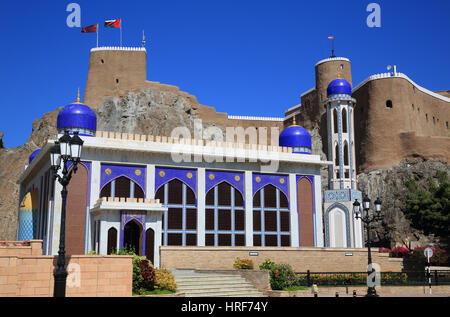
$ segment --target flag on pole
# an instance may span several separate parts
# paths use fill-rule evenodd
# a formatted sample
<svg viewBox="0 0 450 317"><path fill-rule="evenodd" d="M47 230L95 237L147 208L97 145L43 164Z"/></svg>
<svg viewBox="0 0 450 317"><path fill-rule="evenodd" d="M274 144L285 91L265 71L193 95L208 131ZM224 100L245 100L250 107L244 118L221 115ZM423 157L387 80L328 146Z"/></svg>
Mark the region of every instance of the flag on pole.
<svg viewBox="0 0 450 317"><path fill-rule="evenodd" d="M82 28L81 33L95 33L97 32L98 24L93 24L95 25L92 25Z"/></svg>
<svg viewBox="0 0 450 317"><path fill-rule="evenodd" d="M332 40L332 53L330 57L336 57L334 54L334 36L328 36L328 39L331 40Z"/></svg>
<svg viewBox="0 0 450 317"><path fill-rule="evenodd" d="M113 20L108 20L104 22L104 27L116 28L120 28L121 26L121 19L117 19Z"/></svg>
<svg viewBox="0 0 450 317"><path fill-rule="evenodd" d="M97 48L98 46L98 41L99 43L98 34L98 24L93 24L95 25L92 25L82 28L81 33L96 33L97 35Z"/></svg>

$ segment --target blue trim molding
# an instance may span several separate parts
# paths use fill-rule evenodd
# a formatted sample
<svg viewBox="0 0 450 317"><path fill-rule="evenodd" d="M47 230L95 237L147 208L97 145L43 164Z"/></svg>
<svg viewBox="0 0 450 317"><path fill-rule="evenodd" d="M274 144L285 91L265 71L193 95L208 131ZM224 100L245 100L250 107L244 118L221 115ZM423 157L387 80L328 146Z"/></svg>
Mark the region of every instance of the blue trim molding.
<svg viewBox="0 0 450 317"><path fill-rule="evenodd" d="M205 195L213 188L217 185L222 182L226 182L232 186L241 193L242 197L245 198L244 183L244 173L240 172L219 171L213 170L207 170L205 174Z"/></svg>
<svg viewBox="0 0 450 317"><path fill-rule="evenodd" d="M165 168L155 167L155 194L159 188L173 179L177 179L184 183L193 191L195 196L197 197L197 170L193 169L185 169L169 168Z"/></svg>
<svg viewBox="0 0 450 317"><path fill-rule="evenodd" d="M139 185L145 194L146 188L145 184L146 178L146 170L145 166L126 165L108 164L101 164L100 188L100 192L104 186L111 181L119 177L124 176L134 181L138 185Z"/></svg>
<svg viewBox="0 0 450 317"><path fill-rule="evenodd" d="M269 184L270 184L282 191L286 196L289 202L288 176L286 175L266 174L262 174L254 173L252 176L253 187L253 191L252 195L254 196L256 192L257 192L262 188Z"/></svg>

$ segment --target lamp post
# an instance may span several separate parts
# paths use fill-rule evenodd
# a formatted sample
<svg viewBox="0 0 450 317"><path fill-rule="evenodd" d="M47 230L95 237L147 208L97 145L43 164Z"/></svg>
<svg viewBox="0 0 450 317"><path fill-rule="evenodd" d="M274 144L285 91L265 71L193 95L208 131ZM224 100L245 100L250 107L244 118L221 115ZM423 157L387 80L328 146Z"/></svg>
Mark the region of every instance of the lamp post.
<svg viewBox="0 0 450 317"><path fill-rule="evenodd" d="M371 246L370 231L371 227L370 226L372 222L377 221L382 219L381 213L381 209L382 201L378 198L374 201L375 207L375 213L369 214L370 208L370 203L371 201L366 194L363 200L363 204L362 208L364 213L362 215L361 209L361 205L356 198L354 204L353 202L355 217L356 219L360 219L366 226L367 234L368 256L368 269L367 271L369 278L371 273L376 272L372 266ZM378 296L376 293L375 286L369 285L366 297L374 297Z"/></svg>
<svg viewBox="0 0 450 317"><path fill-rule="evenodd" d="M78 132L75 130L73 137L70 137L69 130L65 130L64 134L54 145L50 152L51 158L51 165L54 172L54 179L57 179L63 188L61 192L62 201L61 216L60 238L57 265L54 275L54 297L65 297L66 283L67 276L68 274L65 268L65 229L66 211L67 187L72 177L72 173L76 173L77 169L77 165L80 161L81 151L83 143L82 139L78 136ZM61 158L63 162L62 173L62 177L57 173L61 166ZM73 163L73 168L69 171L67 166L69 161Z"/></svg>

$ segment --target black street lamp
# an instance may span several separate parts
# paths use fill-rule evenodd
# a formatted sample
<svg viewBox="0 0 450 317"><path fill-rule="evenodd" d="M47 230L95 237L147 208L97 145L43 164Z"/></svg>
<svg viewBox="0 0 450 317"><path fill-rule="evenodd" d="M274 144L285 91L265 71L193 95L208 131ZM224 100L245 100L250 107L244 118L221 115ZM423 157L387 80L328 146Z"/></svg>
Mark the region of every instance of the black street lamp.
<svg viewBox="0 0 450 317"><path fill-rule="evenodd" d="M61 192L62 201L61 216L60 241L58 254L57 267L54 274L54 297L65 297L67 273L65 266L65 230L66 210L67 188L72 176L72 172L76 173L77 169L77 165L80 161L81 152L83 141L78 135L78 131L75 131L73 137L70 137L69 130L65 130L64 135L57 141L55 143L50 152L51 160L51 165L54 172L54 179L59 181L63 188ZM61 167L61 158L63 161L62 177L56 173ZM73 163L73 167L69 172L67 166L69 161Z"/></svg>
<svg viewBox="0 0 450 317"><path fill-rule="evenodd" d="M366 225L367 235L368 255L368 271L367 271L369 279L371 274L375 272L375 270L372 266L371 246L370 231L370 224L375 221L382 220L381 209L382 201L378 198L374 201L375 207L375 213L369 214L371 200L370 200L366 194L363 200L363 215L360 209L361 205L356 198L354 204L353 202L355 217L356 219L360 219ZM378 296L374 286L369 285L366 297L374 297Z"/></svg>

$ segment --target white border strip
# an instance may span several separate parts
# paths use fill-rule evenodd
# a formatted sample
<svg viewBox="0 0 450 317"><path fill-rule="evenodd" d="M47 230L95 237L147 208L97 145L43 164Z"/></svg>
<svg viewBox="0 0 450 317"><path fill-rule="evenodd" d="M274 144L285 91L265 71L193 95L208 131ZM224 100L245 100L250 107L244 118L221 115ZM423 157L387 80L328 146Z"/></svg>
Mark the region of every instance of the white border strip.
<svg viewBox="0 0 450 317"><path fill-rule="evenodd" d="M280 121L280 122L284 121L284 118L276 117L264 117L246 116L240 116L228 115L228 119L243 120L263 121Z"/></svg>
<svg viewBox="0 0 450 317"><path fill-rule="evenodd" d="M146 51L145 47L97 47L91 49L91 52L109 50L127 51L142 51L146 52Z"/></svg>
<svg viewBox="0 0 450 317"><path fill-rule="evenodd" d="M345 61L349 62L351 61L347 58L341 57L332 57L334 58L329 58L321 60L314 65L316 66L322 63L330 61Z"/></svg>
<svg viewBox="0 0 450 317"><path fill-rule="evenodd" d="M418 85L413 81L406 75L402 73L397 72L395 76L391 73L383 73L377 74L370 76L363 81L355 87L352 89L352 93L356 91L367 83L367 82L379 79L390 78L401 78L405 79L410 82L413 86L424 93L425 93L431 96L450 103L450 98L441 95L431 91Z"/></svg>

